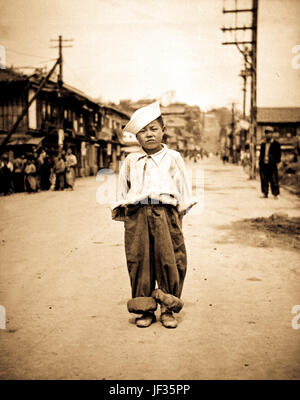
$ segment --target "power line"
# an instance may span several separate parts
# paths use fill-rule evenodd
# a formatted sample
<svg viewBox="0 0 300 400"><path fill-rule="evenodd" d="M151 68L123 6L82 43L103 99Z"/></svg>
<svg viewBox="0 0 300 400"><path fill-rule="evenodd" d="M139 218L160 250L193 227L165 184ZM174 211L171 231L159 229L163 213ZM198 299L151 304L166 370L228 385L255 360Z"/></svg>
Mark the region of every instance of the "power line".
<svg viewBox="0 0 300 400"><path fill-rule="evenodd" d="M5 48L7 52L10 52L18 54L27 56L31 57L40 58L46 61L46 60L49 61L53 61L53 59L49 59L44 56L35 55L23 52L22 52L15 50L7 48Z"/></svg>

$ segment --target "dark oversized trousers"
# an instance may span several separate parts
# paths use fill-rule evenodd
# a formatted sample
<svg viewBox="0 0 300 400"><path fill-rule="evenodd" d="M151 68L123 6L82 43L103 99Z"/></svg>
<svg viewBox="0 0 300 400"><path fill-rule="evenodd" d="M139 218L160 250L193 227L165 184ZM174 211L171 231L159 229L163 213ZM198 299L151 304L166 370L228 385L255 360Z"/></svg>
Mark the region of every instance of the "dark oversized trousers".
<svg viewBox="0 0 300 400"><path fill-rule="evenodd" d="M171 294L179 298L181 294L186 273L187 259L186 254L186 250L179 217L176 207L169 205L136 205L128 206L125 219L125 246L126 256L132 291L132 297L150 297L152 292L155 288L155 283L157 280L157 285L163 292Z"/></svg>
<svg viewBox="0 0 300 400"><path fill-rule="evenodd" d="M277 165L271 164L260 163L260 169L261 189L262 193L267 196L269 191L269 183L271 187L271 191L273 195L279 195L279 189L278 174Z"/></svg>

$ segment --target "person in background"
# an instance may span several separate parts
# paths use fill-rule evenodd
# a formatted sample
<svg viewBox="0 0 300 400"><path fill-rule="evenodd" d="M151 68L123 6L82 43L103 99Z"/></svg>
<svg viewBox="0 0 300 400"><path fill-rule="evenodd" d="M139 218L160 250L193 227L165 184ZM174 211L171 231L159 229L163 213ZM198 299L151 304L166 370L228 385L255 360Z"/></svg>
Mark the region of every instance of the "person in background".
<svg viewBox="0 0 300 400"><path fill-rule="evenodd" d="M38 188L37 186L36 171L36 167L33 158L29 157L28 157L26 165L24 170L25 178L25 187L27 192L30 193L37 192Z"/></svg>
<svg viewBox="0 0 300 400"><path fill-rule="evenodd" d="M25 172L24 174L26 163L27 165L27 159L24 153L23 155L22 153L21 158L23 166L23 192L26 191L25 184Z"/></svg>
<svg viewBox="0 0 300 400"><path fill-rule="evenodd" d="M41 190L49 190L50 186L50 174L51 172L50 159L48 155L45 150L46 149L41 149L40 154L38 159L40 175L40 186Z"/></svg>
<svg viewBox="0 0 300 400"><path fill-rule="evenodd" d="M65 184L65 163L63 157L63 156L60 152L55 163L54 172L55 170L56 177L56 181L55 190L60 190L58 191L64 190Z"/></svg>
<svg viewBox="0 0 300 400"><path fill-rule="evenodd" d="M3 155L1 160L0 175L0 180L1 192L5 195L9 195L12 191L12 181L13 165L10 161L8 155Z"/></svg>
<svg viewBox="0 0 300 400"><path fill-rule="evenodd" d="M77 159L75 155L71 153L73 152L72 151L69 147L67 150L66 159L66 181L67 187L71 188L72 191L74 189L75 179L76 177L75 168L77 165Z"/></svg>
<svg viewBox="0 0 300 400"><path fill-rule="evenodd" d="M53 151L52 151L50 155L50 190L53 191L55 190L56 186L56 177L55 166L57 159Z"/></svg>
<svg viewBox="0 0 300 400"><path fill-rule="evenodd" d="M264 131L265 135L265 141L261 145L260 150L259 161L259 165L261 185L261 190L265 198L267 198L269 190L269 184L271 187L271 191L275 199L276 199L280 192L279 188L278 171L277 165L281 160L281 151L280 144L275 140L273 138L274 129L271 127L266 127Z"/></svg>
<svg viewBox="0 0 300 400"><path fill-rule="evenodd" d="M40 184L41 179L40 174L40 169L39 156L37 151L35 147L34 148L32 158L32 160L36 168L36 175L35 175L37 187L37 191L39 191L41 189Z"/></svg>
<svg viewBox="0 0 300 400"><path fill-rule="evenodd" d="M297 156L300 156L300 131L298 131L295 139L295 149Z"/></svg>
<svg viewBox="0 0 300 400"><path fill-rule="evenodd" d="M21 157L19 156L18 156L14 159L13 163L14 167L13 181L14 179L14 189L16 193L19 192L23 192L24 190L24 163Z"/></svg>

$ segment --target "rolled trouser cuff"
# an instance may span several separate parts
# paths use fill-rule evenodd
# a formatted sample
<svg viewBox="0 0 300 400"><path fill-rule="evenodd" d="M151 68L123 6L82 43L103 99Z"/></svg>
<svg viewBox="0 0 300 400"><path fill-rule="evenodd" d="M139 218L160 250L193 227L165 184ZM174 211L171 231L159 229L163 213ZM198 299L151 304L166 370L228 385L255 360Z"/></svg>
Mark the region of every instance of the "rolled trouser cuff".
<svg viewBox="0 0 300 400"><path fill-rule="evenodd" d="M152 293L152 297L160 304L164 306L170 311L177 313L181 310L184 304L182 300L179 298L173 295L164 293L161 289L155 289Z"/></svg>
<svg viewBox="0 0 300 400"><path fill-rule="evenodd" d="M152 311L153 313L157 308L157 303L153 297L137 297L130 299L127 303L127 307L129 312L139 314L143 314L143 313Z"/></svg>

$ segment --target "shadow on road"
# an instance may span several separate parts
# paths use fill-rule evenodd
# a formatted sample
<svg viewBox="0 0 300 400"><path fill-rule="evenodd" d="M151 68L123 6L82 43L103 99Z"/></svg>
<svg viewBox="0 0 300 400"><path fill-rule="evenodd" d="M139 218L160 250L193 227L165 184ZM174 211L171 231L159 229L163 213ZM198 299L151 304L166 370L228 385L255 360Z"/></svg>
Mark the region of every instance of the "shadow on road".
<svg viewBox="0 0 300 400"><path fill-rule="evenodd" d="M271 217L265 218L262 217L235 221L228 225L217 226L216 228L226 232L220 240L216 242L221 244L238 243L253 247L276 247L289 250L300 251L300 218L298 217L291 218L284 216L280 216L272 215Z"/></svg>

